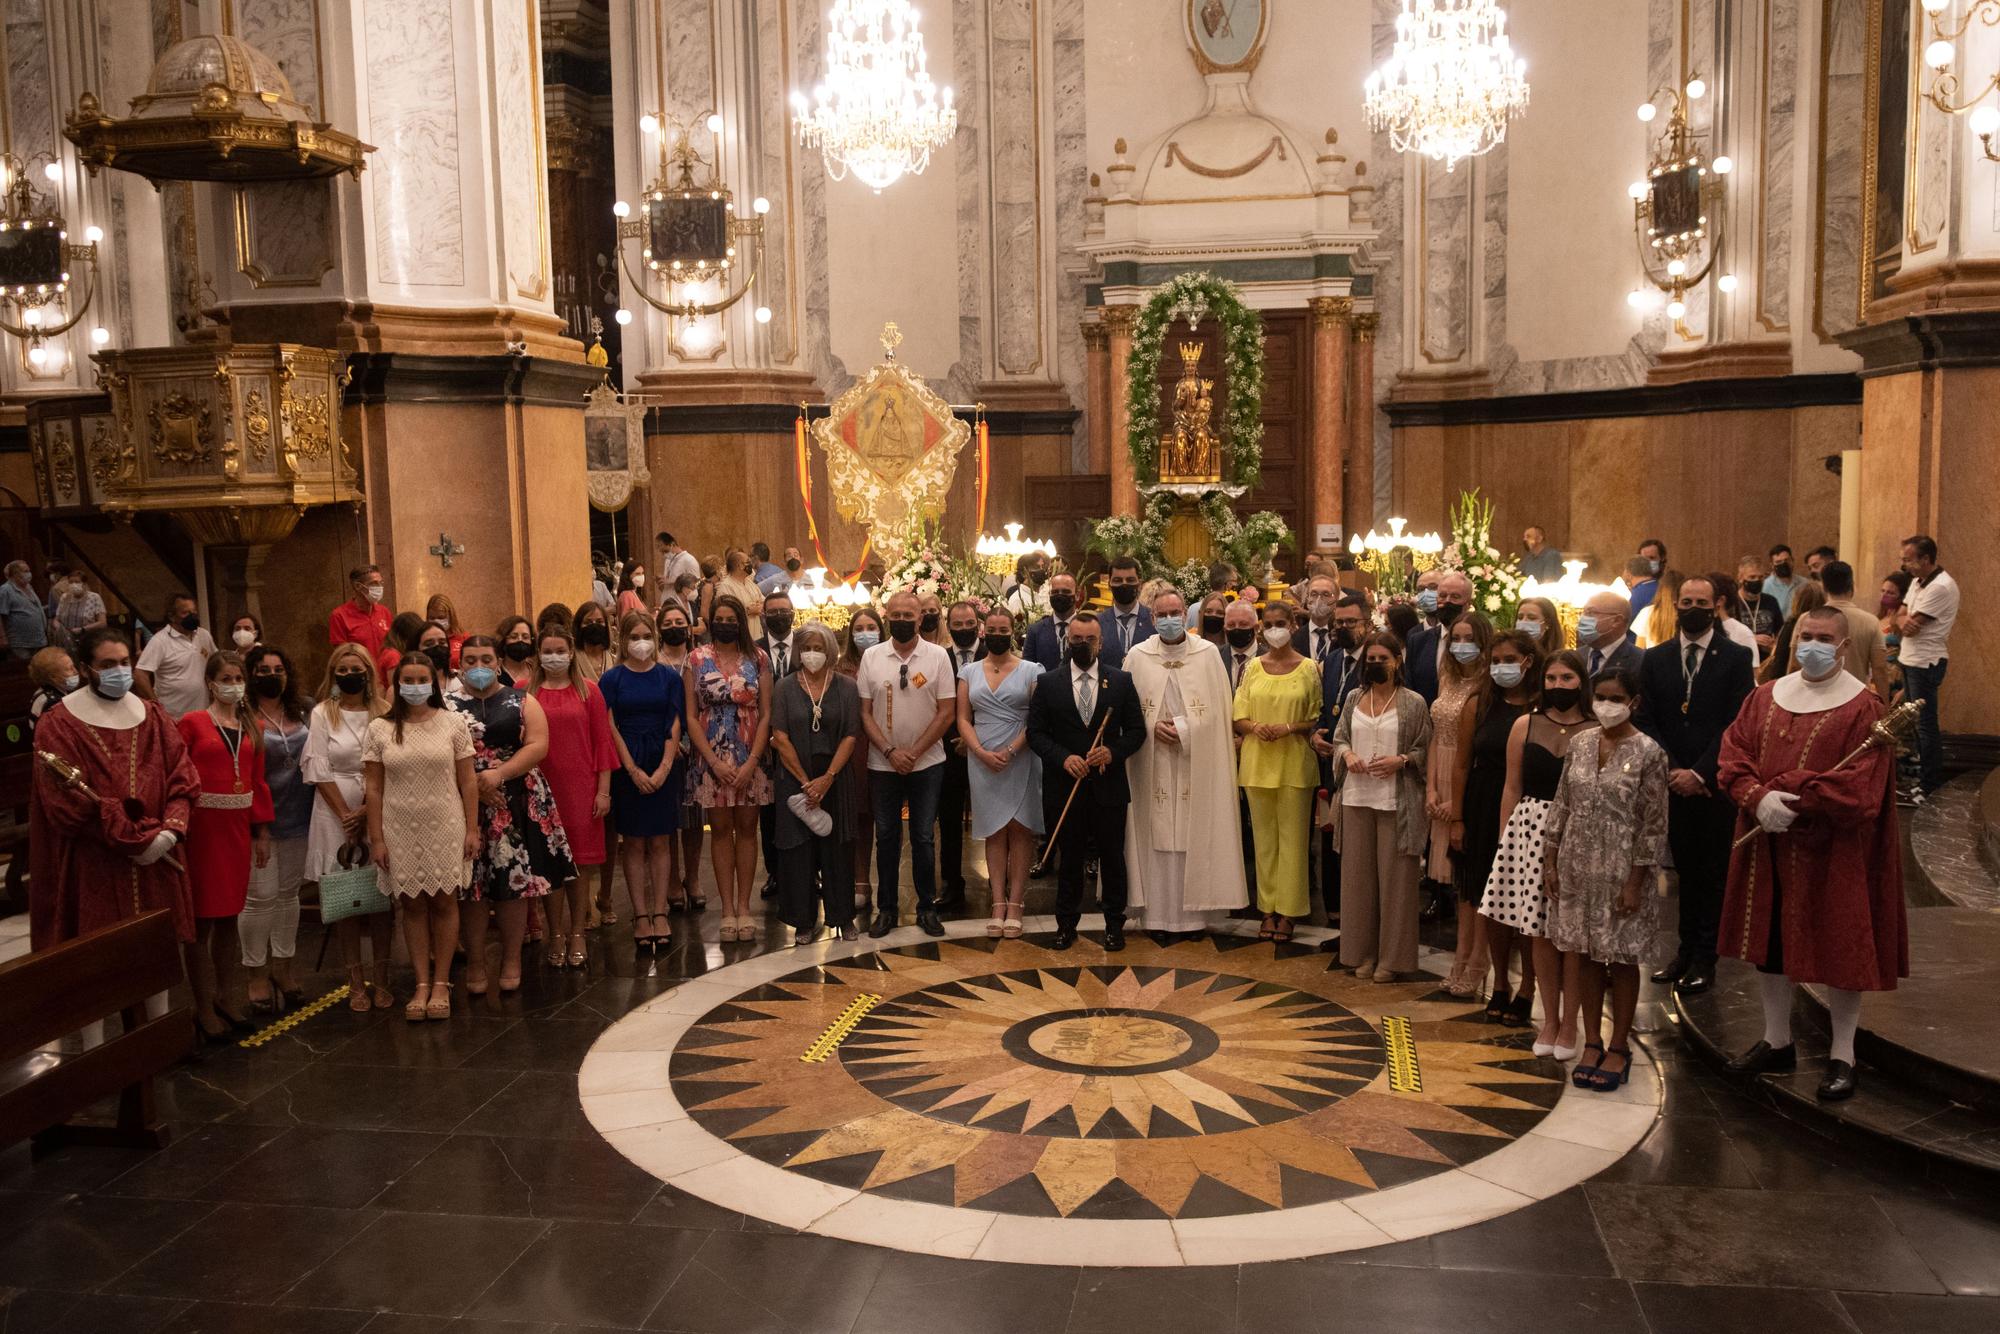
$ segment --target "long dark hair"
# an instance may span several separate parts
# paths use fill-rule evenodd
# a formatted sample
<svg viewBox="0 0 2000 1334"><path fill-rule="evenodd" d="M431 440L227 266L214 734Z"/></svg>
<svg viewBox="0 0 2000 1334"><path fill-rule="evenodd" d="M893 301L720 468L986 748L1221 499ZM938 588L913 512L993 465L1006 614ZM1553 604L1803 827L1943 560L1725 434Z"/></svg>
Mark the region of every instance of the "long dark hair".
<svg viewBox="0 0 2000 1334"><path fill-rule="evenodd" d="M399 746L404 741L404 724L413 707L401 695L402 675L407 669L420 668L430 674L432 686L431 698L426 702L432 708L444 708L440 685L440 674L428 655L411 654L399 662L391 680L391 705L387 716L393 727L395 741Z"/></svg>
<svg viewBox="0 0 2000 1334"><path fill-rule="evenodd" d="M257 668L265 658L275 658L284 675L285 688L278 698L284 718L292 722L304 722L308 706L300 689L298 675L290 658L282 649L271 645L259 645L243 653L246 679L253 679Z"/></svg>
<svg viewBox="0 0 2000 1334"><path fill-rule="evenodd" d="M1503 644L1510 645L1525 656L1522 685L1528 692L1527 710L1532 713L1539 708L1544 662L1544 654L1540 640L1526 631L1516 628L1503 631L1494 637L1488 650L1489 674L1493 653ZM1482 702L1479 715L1482 719L1494 703L1502 699L1505 693L1496 683Z"/></svg>
<svg viewBox="0 0 2000 1334"><path fill-rule="evenodd" d="M419 637L429 622L414 612L405 611L395 616L390 626L389 637L392 646L401 653L407 654L415 651Z"/></svg>

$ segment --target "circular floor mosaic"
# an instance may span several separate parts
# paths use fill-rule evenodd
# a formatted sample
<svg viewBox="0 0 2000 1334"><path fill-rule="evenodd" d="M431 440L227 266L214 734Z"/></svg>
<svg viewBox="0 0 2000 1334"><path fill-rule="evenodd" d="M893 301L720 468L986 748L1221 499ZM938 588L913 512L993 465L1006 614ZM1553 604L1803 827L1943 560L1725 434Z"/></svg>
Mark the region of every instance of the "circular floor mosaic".
<svg viewBox="0 0 2000 1334"><path fill-rule="evenodd" d="M801 1230L936 1254L1039 1263L1196 1264L1284 1258L1376 1245L1469 1224L1554 1194L1605 1167L1640 1139L1658 1111L1659 1083L1642 1055L1634 1083L1610 1096L1572 1090L1561 1064L1531 1055L1526 1032L1496 1027L1430 979L1382 985L1339 973L1311 941L1274 946L1231 931L1161 947L1139 934L1117 955L1089 937L1061 953L1034 927L1020 940L990 940L967 922L945 941L904 930L881 942L827 943L756 957L687 983L606 1031L579 1076L586 1115L627 1156L673 1185L717 1204Z"/></svg>

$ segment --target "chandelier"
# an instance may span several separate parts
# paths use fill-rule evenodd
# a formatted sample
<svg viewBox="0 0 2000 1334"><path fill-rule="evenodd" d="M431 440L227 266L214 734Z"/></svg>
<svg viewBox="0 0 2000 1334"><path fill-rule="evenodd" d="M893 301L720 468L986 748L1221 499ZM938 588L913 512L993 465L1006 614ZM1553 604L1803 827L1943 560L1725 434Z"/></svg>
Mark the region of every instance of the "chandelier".
<svg viewBox="0 0 2000 1334"><path fill-rule="evenodd" d="M2000 26L2000 3L1995 0L1972 0L1956 23L1951 23L1953 0L1920 0L1930 38L1923 48L1922 59L1931 71L1927 86L1920 90L1922 96L1941 111L1953 116L1968 115L1969 126L1980 142L1984 159L2000 162L2000 150L1996 150L1995 138L2000 135L2000 108L1986 101L1988 94L2000 88L2000 73L1995 73L1973 96L1962 102L1954 101L1963 90L1962 79L1952 66L1957 56L1958 44L1976 17L1984 26Z"/></svg>
<svg viewBox="0 0 2000 1334"><path fill-rule="evenodd" d="M1686 292L1709 277L1720 253L1726 177L1734 166L1729 156L1704 159L1700 141L1690 126L1689 103L1705 95L1705 82L1697 74L1673 92L1669 122L1652 150L1646 178L1631 184L1628 193L1633 201L1641 267L1646 282L1667 298L1666 313L1677 325L1686 313ZM1628 295L1628 303L1639 309L1659 299L1641 287ZM1717 287L1726 293L1736 290L1736 276L1726 273L1718 276ZM1650 122L1657 114L1655 100L1639 107L1640 120Z"/></svg>
<svg viewBox="0 0 2000 1334"><path fill-rule="evenodd" d="M71 264L80 265L88 278L94 275L101 229L89 226L84 244L70 243L66 224L52 200L36 193L29 166L13 154L0 155L0 330L27 343L27 360L35 374L56 374L64 363L59 350L51 350L47 341L61 336L80 323L94 295L94 284L85 284L80 299L73 299ZM45 163L42 174L53 185L61 182L60 164ZM108 330L94 329L92 338L99 347L109 342Z"/></svg>
<svg viewBox="0 0 2000 1334"><path fill-rule="evenodd" d="M918 14L909 0L836 0L828 16L827 75L809 100L801 91L793 94L795 128L802 146L822 148L829 175L840 181L850 172L878 193L906 174L919 174L927 167L931 151L948 141L958 125L950 86L939 90L927 73L925 45L918 26Z"/></svg>
<svg viewBox="0 0 2000 1334"><path fill-rule="evenodd" d="M1524 61L1514 55L1505 32L1506 13L1490 0L1402 0L1393 55L1366 80L1364 106L1371 129L1389 132L1394 150L1442 160L1450 172L1458 160L1487 153L1505 141L1508 120L1525 112L1529 97Z"/></svg>

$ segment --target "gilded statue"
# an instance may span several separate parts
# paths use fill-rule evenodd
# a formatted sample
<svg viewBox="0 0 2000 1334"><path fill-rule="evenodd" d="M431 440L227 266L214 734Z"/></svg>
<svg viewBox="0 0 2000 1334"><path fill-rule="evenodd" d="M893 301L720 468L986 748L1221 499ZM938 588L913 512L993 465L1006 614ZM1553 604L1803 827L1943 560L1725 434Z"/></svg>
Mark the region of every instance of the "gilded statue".
<svg viewBox="0 0 2000 1334"><path fill-rule="evenodd" d="M1160 443L1160 481L1171 484L1220 482L1221 473L1220 440L1212 430L1214 381L1201 378L1198 371L1203 347L1198 341L1178 344L1184 372L1175 388L1173 426Z"/></svg>

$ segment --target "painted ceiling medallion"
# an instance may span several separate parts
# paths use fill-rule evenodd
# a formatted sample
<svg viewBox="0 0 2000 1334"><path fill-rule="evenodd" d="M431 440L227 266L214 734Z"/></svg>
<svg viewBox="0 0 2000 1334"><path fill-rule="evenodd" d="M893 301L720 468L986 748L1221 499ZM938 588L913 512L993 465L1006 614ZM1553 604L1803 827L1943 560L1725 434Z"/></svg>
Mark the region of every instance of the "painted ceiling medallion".
<svg viewBox="0 0 2000 1334"><path fill-rule="evenodd" d="M1371 128L1389 133L1396 151L1423 154L1453 170L1458 160L1487 153L1505 141L1508 122L1526 111L1530 95L1523 60L1515 56L1506 33L1506 12L1491 0L1402 0L1392 56L1366 81L1364 106Z"/></svg>

